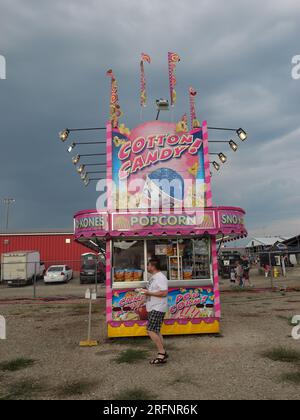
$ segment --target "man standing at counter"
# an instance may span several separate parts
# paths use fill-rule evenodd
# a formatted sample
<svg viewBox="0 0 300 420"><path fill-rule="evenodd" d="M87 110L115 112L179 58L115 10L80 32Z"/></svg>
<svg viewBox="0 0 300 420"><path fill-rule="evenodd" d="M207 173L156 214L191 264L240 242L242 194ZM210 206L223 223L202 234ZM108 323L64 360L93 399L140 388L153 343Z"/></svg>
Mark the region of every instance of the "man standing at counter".
<svg viewBox="0 0 300 420"><path fill-rule="evenodd" d="M152 276L149 281L148 289L143 291L147 298L146 303L146 307L148 314L148 323L147 330L149 336L156 346L158 350L158 356L154 359L150 361L150 364L156 365L166 363L168 356L167 352L165 351L163 338L161 333L161 329L165 315L168 309L167 297L168 295L168 280L164 274L160 270L159 260L151 259L148 263L148 271Z"/></svg>

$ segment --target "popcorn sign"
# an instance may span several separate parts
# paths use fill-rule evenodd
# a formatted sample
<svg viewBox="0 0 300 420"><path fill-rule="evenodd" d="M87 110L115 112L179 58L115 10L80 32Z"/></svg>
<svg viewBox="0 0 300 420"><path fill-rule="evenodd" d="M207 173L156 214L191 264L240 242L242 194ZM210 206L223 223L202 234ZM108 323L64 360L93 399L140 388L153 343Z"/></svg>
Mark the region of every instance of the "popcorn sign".
<svg viewBox="0 0 300 420"><path fill-rule="evenodd" d="M133 291L115 291L113 295L113 320L118 321L147 320L147 313L145 303L145 298L144 296Z"/></svg>
<svg viewBox="0 0 300 420"><path fill-rule="evenodd" d="M168 303L169 309L165 319L175 319L198 318L209 318L214 316L214 294L212 289L207 289L197 288L193 289L189 288L190 289L177 289L170 292L168 298Z"/></svg>

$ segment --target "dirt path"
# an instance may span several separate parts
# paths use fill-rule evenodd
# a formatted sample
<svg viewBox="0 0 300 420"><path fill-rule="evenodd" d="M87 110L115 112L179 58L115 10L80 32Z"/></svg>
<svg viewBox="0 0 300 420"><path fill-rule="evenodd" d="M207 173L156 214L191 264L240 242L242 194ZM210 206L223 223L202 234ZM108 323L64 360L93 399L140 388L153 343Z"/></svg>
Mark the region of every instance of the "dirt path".
<svg viewBox="0 0 300 420"><path fill-rule="evenodd" d="M7 318L8 339L0 342L0 363L17 358L33 359L33 365L17 371L0 371L0 398L31 398L114 399L118 398L185 399L295 399L300 386L283 380L282 375L300 370L298 363L275 362L261 356L262 352L281 346L300 351L300 342L291 338L290 317L300 313L300 292L292 292L285 295L273 293L226 292L223 296L222 337L204 336L172 337L167 339L167 346L171 355L169 363L165 366L153 367L147 363L153 352L152 346L147 339L106 340L105 327L104 300L100 299L94 308L93 337L100 340L100 346L85 350L78 346L79 341L85 338L87 325L87 305L70 302L12 305L0 304L0 313ZM129 350L135 354L135 350L143 359L130 364L117 363L115 359Z"/></svg>

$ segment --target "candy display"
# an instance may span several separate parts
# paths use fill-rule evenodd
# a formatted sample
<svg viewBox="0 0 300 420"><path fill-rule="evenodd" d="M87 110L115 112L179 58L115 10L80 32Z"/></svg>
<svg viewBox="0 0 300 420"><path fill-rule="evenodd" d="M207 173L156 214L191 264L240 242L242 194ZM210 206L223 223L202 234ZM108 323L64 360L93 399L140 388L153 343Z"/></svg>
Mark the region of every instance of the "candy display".
<svg viewBox="0 0 300 420"><path fill-rule="evenodd" d="M125 282L142 281L143 279L143 272L142 270L128 269L115 269L114 272L114 282Z"/></svg>

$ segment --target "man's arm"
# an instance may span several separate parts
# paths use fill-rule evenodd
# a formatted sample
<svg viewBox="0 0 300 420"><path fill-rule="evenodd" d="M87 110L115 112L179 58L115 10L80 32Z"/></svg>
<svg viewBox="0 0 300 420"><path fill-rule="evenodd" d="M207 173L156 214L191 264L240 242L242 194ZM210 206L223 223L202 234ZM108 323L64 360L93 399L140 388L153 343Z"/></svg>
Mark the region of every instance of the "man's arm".
<svg viewBox="0 0 300 420"><path fill-rule="evenodd" d="M153 292L151 292L145 289L144 292L146 296L160 297L161 298L167 297L168 294L168 290Z"/></svg>

